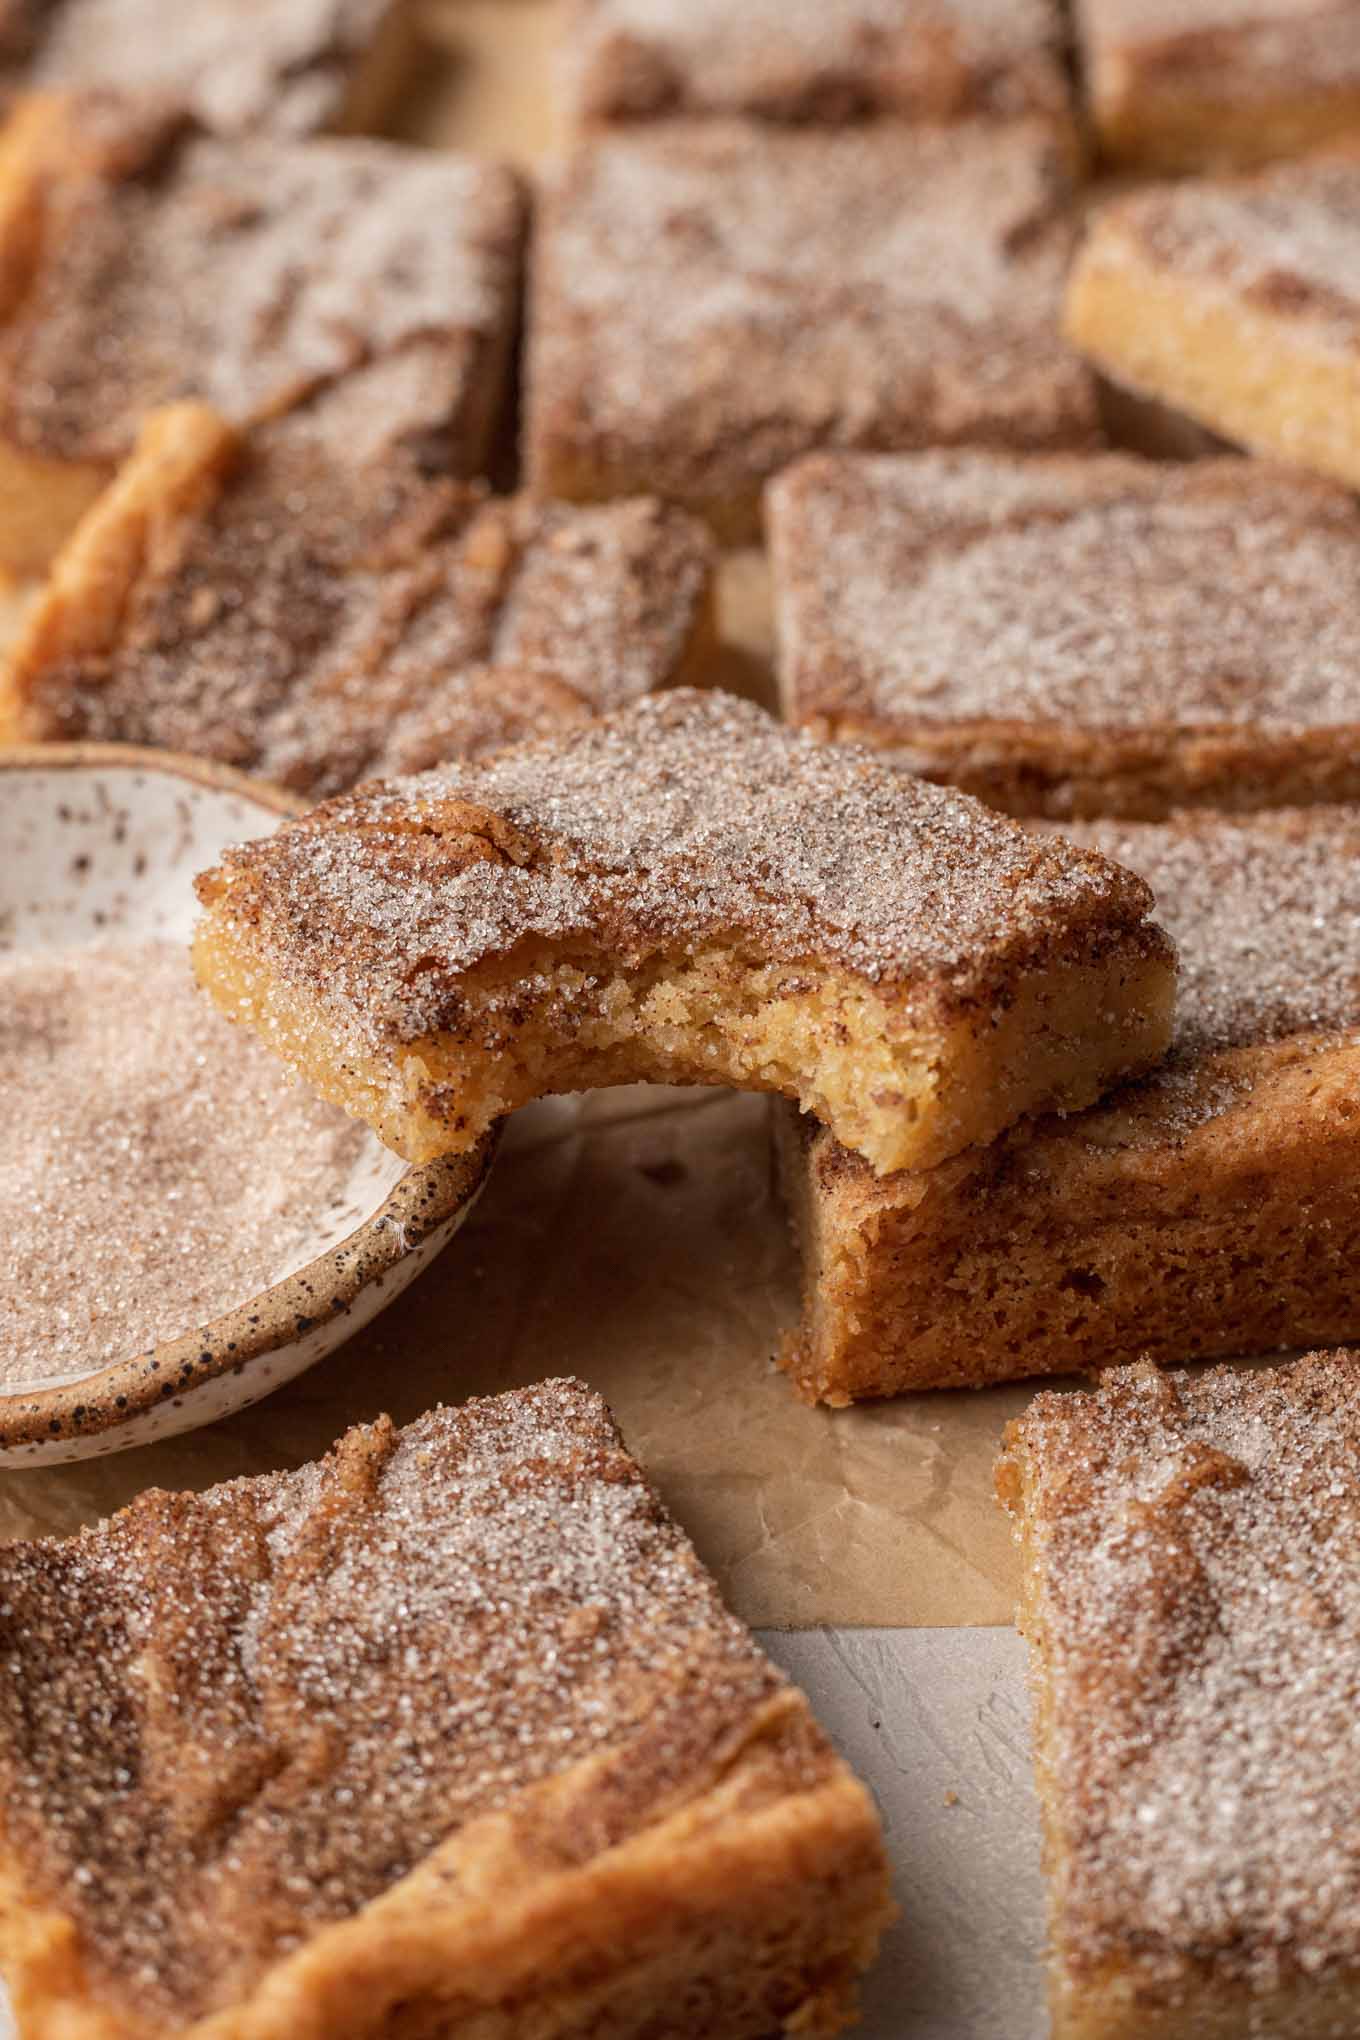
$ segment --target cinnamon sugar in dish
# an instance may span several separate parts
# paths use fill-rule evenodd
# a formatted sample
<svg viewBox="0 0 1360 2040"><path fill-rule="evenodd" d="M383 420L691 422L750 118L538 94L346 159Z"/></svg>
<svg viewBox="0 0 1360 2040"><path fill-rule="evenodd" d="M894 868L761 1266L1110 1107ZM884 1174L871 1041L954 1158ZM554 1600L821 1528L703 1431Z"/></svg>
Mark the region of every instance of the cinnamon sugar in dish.
<svg viewBox="0 0 1360 2040"><path fill-rule="evenodd" d="M0 1389L93 1371L208 1323L292 1271L313 1252L316 1233L338 1220L365 1131L290 1083L272 1056L253 1038L224 1022L196 990L183 949L169 942L132 941L0 956L0 1236L6 1240L7 1280L0 1292Z"/></svg>

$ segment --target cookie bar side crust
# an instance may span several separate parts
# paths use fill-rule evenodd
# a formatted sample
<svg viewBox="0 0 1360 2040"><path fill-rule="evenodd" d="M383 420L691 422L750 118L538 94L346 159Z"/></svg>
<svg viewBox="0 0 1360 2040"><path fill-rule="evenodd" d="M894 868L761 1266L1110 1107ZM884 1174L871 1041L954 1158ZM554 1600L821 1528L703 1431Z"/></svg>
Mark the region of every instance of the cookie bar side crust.
<svg viewBox="0 0 1360 2040"><path fill-rule="evenodd" d="M1106 816L1157 821L1190 807L1242 813L1268 808L1347 803L1360 799L1360 722L1317 730L1202 728L1145 733L1085 732L1070 724L1035 725L1001 720L918 725L906 732L850 717L809 719L802 724L821 740L872 745L904 769L939 784L950 784L1017 818L1076 819Z"/></svg>
<svg viewBox="0 0 1360 2040"><path fill-rule="evenodd" d="M127 464L96 501L54 563L52 573L0 670L0 742L43 741L61 735L43 698L43 676L67 662L79 662L88 675L114 646L128 601L141 575L174 555L184 529L215 496L238 448L238 435L209 406L187 403L166 408L149 419Z"/></svg>
<svg viewBox="0 0 1360 2040"><path fill-rule="evenodd" d="M1131 1778L1149 1765L1151 1789L1160 1790L1167 1743L1191 1764L1199 1747L1208 1773L1218 1730L1245 1752L1263 1735L1256 1785L1264 1810L1300 1841L1287 1754L1271 1765L1273 1727L1214 1712L1212 1725L1198 1718L1197 1678L1208 1677L1220 1595L1229 1654L1237 1650L1231 1628L1261 1619L1254 1581L1298 1582L1310 1552L1273 1541L1272 1509L1253 1523L1251 1497L1269 1482L1299 1532L1328 1489L1344 1508L1353 1456L1357 1355L1317 1352L1281 1370L1164 1375L1147 1365L1113 1370L1091 1396L1040 1395L1007 1431L995 1481L1022 1552L1022 1591L1017 1623L1030 1645L1035 1767L1044 1828L1049 1930L1049 1992L1054 2040L1236 2040L1244 2034L1335 2040L1352 2030L1360 1997L1360 1950L1318 1961L1302 1918L1292 1926L1287 1897L1264 1937L1254 1922L1223 1942L1224 1917L1248 1895L1259 1869L1217 1853L1222 1842L1175 1833L1152 1840L1165 1865L1157 1908L1190 1906L1204 1874L1219 1876L1218 1935L1193 1945L1122 1909L1116 1921L1091 1881L1090 1848L1102 1829L1102 1793L1117 1786L1123 1749ZM1307 1622L1316 1608L1317 1690L1335 1694L1346 1644L1328 1632L1349 1614L1305 1587L1291 1613ZM1097 1954L1090 1943L1092 1905L1118 1944ZM1317 1569L1332 1571L1327 1527L1318 1521ZM1353 1898L1345 1888L1329 1895L1345 1915ZM1128 1617L1124 1640L1109 1636L1109 1623Z"/></svg>
<svg viewBox="0 0 1360 2040"><path fill-rule="evenodd" d="M1104 7L1101 0L1080 0L1079 19L1091 110L1102 155L1111 163L1132 170L1174 172L1253 166L1353 135L1360 120L1360 34L1353 11L1345 5L1270 13L1202 25L1174 21L1168 8L1158 23L1138 24L1123 7Z"/></svg>
<svg viewBox="0 0 1360 2040"><path fill-rule="evenodd" d="M936 1170L877 1179L826 1135L780 1113L781 1177L802 1252L802 1315L780 1359L804 1400L844 1404L866 1397L1078 1372L1148 1356L1162 1364L1338 1342L1360 1334L1353 1270L1360 1251L1360 1138L1351 1104L1360 1075L1360 1034L1222 1051L1173 1074L1124 1088L1078 1117L1028 1123Z"/></svg>
<svg viewBox="0 0 1360 2040"><path fill-rule="evenodd" d="M43 259L49 225L47 199L52 164L79 152L79 140L72 132L65 102L57 95L34 94L21 101L0 126L0 331L20 315ZM8 435L0 433L0 572L22 579L39 575L113 474L112 464L100 461L70 462L50 457Z"/></svg>
<svg viewBox="0 0 1360 2040"><path fill-rule="evenodd" d="M1163 401L1251 451L1298 464L1353 487L1360 486L1360 358L1305 315L1292 310L1275 316L1206 278L1181 275L1155 262L1138 230L1139 210L1153 200L1117 202L1095 220L1069 279L1065 319L1067 337L1097 366L1138 393Z"/></svg>
<svg viewBox="0 0 1360 2040"><path fill-rule="evenodd" d="M601 1763L587 1761L473 1823L354 1918L325 1929L267 1973L242 2005L194 2020L183 2040L436 2040L454 2030L485 2040L552 2040L585 2032L624 2040L643 2026L663 2040L687 2040L697 2028L760 2040L776 2029L827 2039L853 2020L857 1982L893 1912L878 1821L866 1792L825 1743L801 1694L787 1690L767 1703L720 1769L683 1802L619 1844L595 1838ZM167 2028L125 2005L99 2004L70 1921L27 1890L12 1869L0 1878L0 1915L7 1928L7 1978L17 2016L75 2040L168 2040ZM553 1837L580 1836L585 1852Z"/></svg>

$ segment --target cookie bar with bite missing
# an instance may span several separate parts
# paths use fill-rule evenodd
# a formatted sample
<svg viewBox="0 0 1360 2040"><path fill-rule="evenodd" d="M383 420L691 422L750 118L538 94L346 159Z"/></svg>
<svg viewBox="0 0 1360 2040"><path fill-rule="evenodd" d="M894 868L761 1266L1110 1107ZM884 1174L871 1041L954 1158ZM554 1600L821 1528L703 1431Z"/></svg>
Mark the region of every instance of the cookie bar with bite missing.
<svg viewBox="0 0 1360 2040"><path fill-rule="evenodd" d="M794 1096L879 1170L933 1164L1033 1109L1087 1104L1118 1075L1155 1062L1168 1038L1175 963L1143 882L1094 853L1039 839L966 797L912 779L866 754L812 743L732 695L676 690L487 761L359 788L261 842L237 849L197 882L205 911L195 938L198 975L227 1013L249 1022L321 1092L363 1118L408 1159L462 1151L502 1114L541 1095L637 1081L728 1085Z"/></svg>

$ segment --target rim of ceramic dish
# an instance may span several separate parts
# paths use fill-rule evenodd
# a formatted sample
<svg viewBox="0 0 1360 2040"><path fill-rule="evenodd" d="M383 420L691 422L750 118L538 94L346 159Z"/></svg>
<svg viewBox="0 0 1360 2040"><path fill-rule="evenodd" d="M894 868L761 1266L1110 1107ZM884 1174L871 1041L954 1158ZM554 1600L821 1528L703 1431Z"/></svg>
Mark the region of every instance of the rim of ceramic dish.
<svg viewBox="0 0 1360 2040"><path fill-rule="evenodd" d="M341 1240L291 1274L201 1327L86 1375L0 1394L0 1451L93 1435L121 1425L246 1367L351 1311L364 1289L383 1282L396 1266L474 1201L484 1185L499 1141L496 1130L468 1154L408 1167L376 1211ZM0 772L109 770L155 772L230 795L282 819L304 812L307 804L280 788L208 759L123 744L55 743L0 748Z"/></svg>

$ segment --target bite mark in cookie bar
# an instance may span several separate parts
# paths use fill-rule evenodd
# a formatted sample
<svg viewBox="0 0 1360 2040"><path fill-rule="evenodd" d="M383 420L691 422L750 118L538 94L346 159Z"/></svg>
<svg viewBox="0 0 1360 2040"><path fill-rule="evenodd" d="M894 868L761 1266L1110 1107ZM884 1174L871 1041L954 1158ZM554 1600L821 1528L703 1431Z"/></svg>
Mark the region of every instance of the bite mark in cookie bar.
<svg viewBox="0 0 1360 2040"><path fill-rule="evenodd" d="M909 769L959 786L1014 814L1160 816L1188 804L1247 808L1360 798L1360 606L1346 595L1360 580L1360 515L1347 491L1300 473L1231 458L1170 465L1121 456L1022 458L959 450L902 457L815 455L772 483L767 499L785 715L820 736L880 745Z"/></svg>
<svg viewBox="0 0 1360 2040"><path fill-rule="evenodd" d="M204 398L239 426L280 415L348 378L400 377L404 431L422 436L455 475L481 471L497 415L516 309L523 209L516 179L498 166L364 141L227 143L110 94L24 100L0 136L0 568L36 573L128 451L148 410L181 397Z"/></svg>
<svg viewBox="0 0 1360 2040"><path fill-rule="evenodd" d="M1088 823L1075 838L1144 876L1181 957L1176 1031L1165 1067L1074 1116L1033 1120L937 1169L879 1179L823 1130L788 1119L781 1128L784 1182L804 1254L802 1321L782 1359L804 1397L845 1404L860 1397L1090 1369L1148 1354L1160 1361L1283 1349L1360 1334L1355 1272L1360 1242L1360 809L1321 809L1237 819L1200 815L1158 824Z"/></svg>
<svg viewBox="0 0 1360 2040"><path fill-rule="evenodd" d="M559 1381L424 1415L400 1432L386 1419L348 1433L323 1462L186 1495L149 1491L110 1521L69 1541L7 1545L0 1554L0 1625L9 1672L0 1697L0 1893L6 1978L22 2028L102 2040L435 2040L436 2035L692 2035L695 2025L741 2040L838 2032L890 1909L881 1836L869 1798L823 1737L804 1699L759 1652L626 1452L605 1406L577 1382Z"/></svg>
<svg viewBox="0 0 1360 2040"><path fill-rule="evenodd" d="M0 96L36 89L80 89L98 86L167 96L185 105L208 130L231 135L253 132L299 137L330 131L360 130L378 124L398 94L415 54L417 40L412 0L175 0L171 24L163 0L3 0L0 10Z"/></svg>
<svg viewBox="0 0 1360 2040"><path fill-rule="evenodd" d="M1360 18L1345 0L1171 0L1078 0L1077 11L1091 113L1102 153L1114 164L1145 170L1177 171L1250 166L1354 135L1360 126Z"/></svg>
<svg viewBox="0 0 1360 2040"><path fill-rule="evenodd" d="M408 444L388 441L387 377L359 403L349 380L322 400L246 437L205 406L177 405L152 415L130 460L67 545L0 678L0 741L89 740L149 744L212 757L319 798L377 772L422 768L450 757L473 756L586 717L697 671L712 639L709 539L686 514L648 499L592 508L489 498L482 489L433 478ZM363 458L362 433L371 424L384 436Z"/></svg>
<svg viewBox="0 0 1360 2040"><path fill-rule="evenodd" d="M567 53L573 104L582 120L643 120L680 114L743 114L784 121L838 122L883 115L935 121L981 114L1000 119L1044 114L1060 122L1070 120L1070 93L1064 69L1059 11L1049 0L846 0L832 9L824 0L748 0L736 9L720 0L574 0L567 27Z"/></svg>
<svg viewBox="0 0 1360 2040"><path fill-rule="evenodd" d="M526 451L533 486L567 498L601 498L650 487L705 514L725 539L742 540L758 531L761 484L791 459L823 445L888 450L961 442L1027 448L1089 446L1098 437L1092 380L1055 332L1073 231L1071 166L1043 122L778 131L751 121L712 119L605 132L577 151L547 201L536 247L528 369Z"/></svg>
<svg viewBox="0 0 1360 2040"><path fill-rule="evenodd" d="M1353 1738L1360 1695L1360 1600L1354 1554L1360 1519L1360 1355L1334 1351L1279 1370L1160 1375L1148 1366L1113 1371L1094 1395L1040 1395L1009 1432L997 1487L1017 1521L1026 1564L1020 1622L1032 1648L1037 1772L1047 1840L1051 2000L1055 2040L1340 2040L1355 2030L1360 2000L1360 1820Z"/></svg>
<svg viewBox="0 0 1360 2040"><path fill-rule="evenodd" d="M1114 380L1180 410L1231 441L1357 487L1360 472L1360 149L1337 149L1249 176L1157 187L1110 202L1096 214L1071 276L1065 317L1069 339Z"/></svg>
<svg viewBox="0 0 1360 2040"><path fill-rule="evenodd" d="M1117 1073L1155 1061L1169 1036L1174 964L1142 883L1100 857L1037 839L964 797L919 783L863 754L811 744L735 697L679 690L486 762L358 789L260 844L238 849L199 881L198 973L225 1011L250 1022L323 1093L368 1120L390 1145L411 1158L463 1151L493 1119L539 1095L635 1081L723 1084L796 1096L881 1170L939 1160L1037 1106L1088 1103Z"/></svg>

